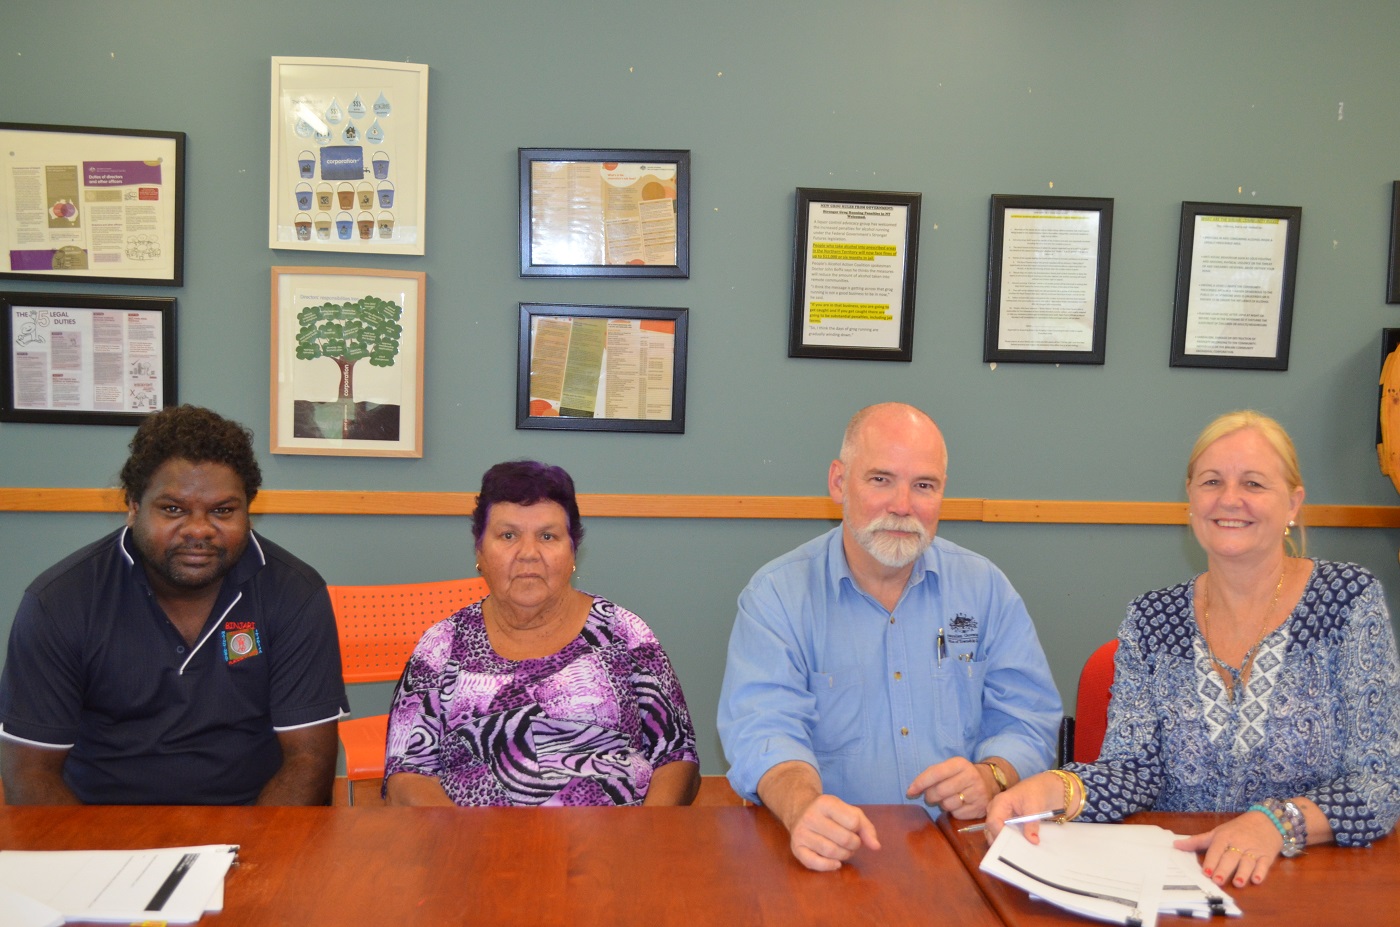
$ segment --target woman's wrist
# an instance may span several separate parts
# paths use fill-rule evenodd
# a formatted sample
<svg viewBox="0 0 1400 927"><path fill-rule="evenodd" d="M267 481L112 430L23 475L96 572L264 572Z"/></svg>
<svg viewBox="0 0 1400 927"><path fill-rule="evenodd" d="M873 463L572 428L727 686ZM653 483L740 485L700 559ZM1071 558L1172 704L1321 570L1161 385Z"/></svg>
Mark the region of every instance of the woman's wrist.
<svg viewBox="0 0 1400 927"><path fill-rule="evenodd" d="M1281 855L1290 858L1302 855L1307 844L1307 825L1303 811L1293 801L1274 798L1265 798L1251 805L1249 811L1264 814L1278 831L1282 840Z"/></svg>

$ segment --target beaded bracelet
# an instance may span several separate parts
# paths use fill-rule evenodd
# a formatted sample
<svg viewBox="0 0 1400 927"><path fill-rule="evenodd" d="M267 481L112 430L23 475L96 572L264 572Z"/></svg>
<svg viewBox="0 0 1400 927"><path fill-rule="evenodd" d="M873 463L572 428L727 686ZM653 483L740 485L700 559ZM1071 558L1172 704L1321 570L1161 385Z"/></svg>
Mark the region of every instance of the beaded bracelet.
<svg viewBox="0 0 1400 927"><path fill-rule="evenodd" d="M1249 810L1265 814L1280 833L1283 843L1281 854L1288 859L1303 854L1307 839L1306 820L1301 810L1291 801L1286 802L1275 798L1266 798L1250 806Z"/></svg>

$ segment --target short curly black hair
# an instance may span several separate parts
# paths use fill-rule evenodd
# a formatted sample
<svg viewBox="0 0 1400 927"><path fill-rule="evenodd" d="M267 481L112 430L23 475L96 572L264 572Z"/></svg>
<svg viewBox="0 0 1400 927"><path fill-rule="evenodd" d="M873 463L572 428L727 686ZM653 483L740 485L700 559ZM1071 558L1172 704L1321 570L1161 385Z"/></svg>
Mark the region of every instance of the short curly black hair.
<svg viewBox="0 0 1400 927"><path fill-rule="evenodd" d="M236 472L243 484L247 501L252 503L262 483L262 476L252 445L253 434L251 430L208 409L191 405L163 409L145 418L138 428L129 445L131 453L120 473L121 484L128 503L140 503L155 471L169 459L180 458L195 462L214 462L226 465Z"/></svg>

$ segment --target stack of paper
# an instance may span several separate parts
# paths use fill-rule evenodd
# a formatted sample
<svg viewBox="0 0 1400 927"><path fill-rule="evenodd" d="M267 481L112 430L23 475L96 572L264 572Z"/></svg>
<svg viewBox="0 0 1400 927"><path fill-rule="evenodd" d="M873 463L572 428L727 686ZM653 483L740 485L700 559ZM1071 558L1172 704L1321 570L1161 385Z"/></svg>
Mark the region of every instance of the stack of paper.
<svg viewBox="0 0 1400 927"><path fill-rule="evenodd" d="M980 869L1061 908L1092 918L1115 923L1153 927L1159 913L1201 917L1242 914L1232 898L1203 874L1194 854L1171 846L1178 836L1157 826L1140 825L1070 823L1040 825L1040 845L1029 844L1021 827L1006 826L986 853Z"/></svg>
<svg viewBox="0 0 1400 927"><path fill-rule="evenodd" d="M204 913L222 911L224 878L236 858L238 847L230 845L207 846L128 851L0 851L0 924L4 927L50 927L70 921L134 922L156 920L174 924L195 923Z"/></svg>

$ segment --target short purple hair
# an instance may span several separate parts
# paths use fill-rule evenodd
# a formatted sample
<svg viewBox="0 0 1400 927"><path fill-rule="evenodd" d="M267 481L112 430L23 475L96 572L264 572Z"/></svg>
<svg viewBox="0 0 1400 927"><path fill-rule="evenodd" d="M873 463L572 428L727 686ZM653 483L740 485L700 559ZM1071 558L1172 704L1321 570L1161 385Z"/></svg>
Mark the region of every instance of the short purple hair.
<svg viewBox="0 0 1400 927"><path fill-rule="evenodd" d="M576 551L584 533L576 498L573 480L564 468L544 464L537 461L524 459L498 463L485 472L472 516L472 530L476 548L480 547L487 523L490 509L496 503L511 503L527 506L542 501L552 501L561 506L567 514L569 523L568 532L573 547Z"/></svg>

